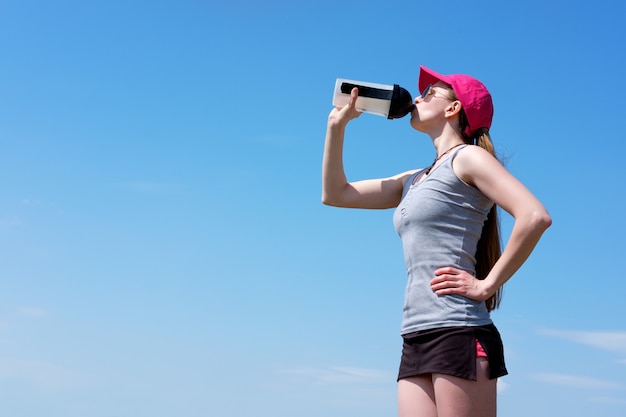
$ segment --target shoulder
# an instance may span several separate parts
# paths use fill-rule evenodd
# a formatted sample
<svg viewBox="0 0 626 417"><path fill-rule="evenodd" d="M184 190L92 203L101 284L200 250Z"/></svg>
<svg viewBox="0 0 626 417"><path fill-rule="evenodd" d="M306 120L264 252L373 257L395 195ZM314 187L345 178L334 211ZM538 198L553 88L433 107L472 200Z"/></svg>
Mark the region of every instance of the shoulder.
<svg viewBox="0 0 626 417"><path fill-rule="evenodd" d="M468 145L460 150L455 157L453 164L453 168L456 175L464 181L475 186L477 179L501 174L506 171L498 159L486 150L476 145Z"/></svg>
<svg viewBox="0 0 626 417"><path fill-rule="evenodd" d="M462 162L480 162L480 160L489 159L497 160L493 155L486 150L476 145L469 145L462 147L458 152L455 161L458 160Z"/></svg>

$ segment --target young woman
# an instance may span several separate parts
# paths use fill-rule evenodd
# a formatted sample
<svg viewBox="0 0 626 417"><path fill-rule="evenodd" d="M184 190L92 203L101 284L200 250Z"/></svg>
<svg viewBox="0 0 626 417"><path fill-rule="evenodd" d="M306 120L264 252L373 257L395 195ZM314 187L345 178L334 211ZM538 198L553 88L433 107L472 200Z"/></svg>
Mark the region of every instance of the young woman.
<svg viewBox="0 0 626 417"><path fill-rule="evenodd" d="M488 313L499 305L502 286L523 264L551 222L549 214L533 194L501 165L495 156L489 133L493 114L491 95L480 81L463 74L443 75L421 66L418 84L421 94L415 101L410 123L413 128L430 136L437 155L431 166L386 178L347 182L343 165L343 141L347 123L361 114L355 107L358 90L353 88L349 105L332 110L328 118L322 173L322 200L324 204L341 207L378 209L395 208L393 223L402 240L408 276L401 332L404 341L398 380L398 405L400 417L496 417L496 379L506 374L501 338ZM501 252L496 206L511 214L515 220L508 242Z"/></svg>

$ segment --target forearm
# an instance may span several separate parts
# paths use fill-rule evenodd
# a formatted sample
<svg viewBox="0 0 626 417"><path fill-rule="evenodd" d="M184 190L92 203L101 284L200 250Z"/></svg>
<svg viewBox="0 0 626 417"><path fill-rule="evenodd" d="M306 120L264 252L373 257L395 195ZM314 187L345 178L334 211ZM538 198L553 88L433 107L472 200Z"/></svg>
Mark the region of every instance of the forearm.
<svg viewBox="0 0 626 417"><path fill-rule="evenodd" d="M543 233L551 224L551 219L545 210L538 210L529 213L522 217L516 219L511 235L500 257L484 280L486 295L491 296L514 275L528 258L537 244Z"/></svg>
<svg viewBox="0 0 626 417"><path fill-rule="evenodd" d="M330 205L336 205L340 204L341 193L345 189L347 182L343 162L343 147L346 124L329 122L327 127L324 150L322 168L322 203Z"/></svg>

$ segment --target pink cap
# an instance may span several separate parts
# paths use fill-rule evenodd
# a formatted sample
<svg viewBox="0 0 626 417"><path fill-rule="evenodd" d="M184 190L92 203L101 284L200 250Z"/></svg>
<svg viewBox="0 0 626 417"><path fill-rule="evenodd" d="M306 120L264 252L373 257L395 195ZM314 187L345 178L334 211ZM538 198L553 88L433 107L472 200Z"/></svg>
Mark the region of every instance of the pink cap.
<svg viewBox="0 0 626 417"><path fill-rule="evenodd" d="M469 127L464 132L468 137L472 137L476 130L480 128L490 128L494 111L491 95L485 86L478 80L468 75L460 74L442 75L421 65L418 83L420 93L428 86L440 81L450 85L461 103L467 117Z"/></svg>

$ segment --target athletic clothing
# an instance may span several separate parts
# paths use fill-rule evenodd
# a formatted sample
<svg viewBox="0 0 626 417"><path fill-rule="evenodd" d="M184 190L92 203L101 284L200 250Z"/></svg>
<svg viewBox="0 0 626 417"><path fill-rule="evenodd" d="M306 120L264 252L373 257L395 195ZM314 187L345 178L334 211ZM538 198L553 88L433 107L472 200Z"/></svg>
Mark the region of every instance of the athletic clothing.
<svg viewBox="0 0 626 417"><path fill-rule="evenodd" d="M454 152L439 165L421 182L415 181L423 171L419 171L406 180L401 201L393 215L394 225L402 241L407 271L407 280L401 330L402 334L435 328L461 326L480 326L492 323L484 302L471 300L459 295L439 296L432 291L429 281L434 277L434 271L441 267L452 266L475 274L475 252L487 215L494 203L476 188L458 178L452 168L453 159L463 147Z"/></svg>
<svg viewBox="0 0 626 417"><path fill-rule="evenodd" d="M486 358L488 357L481 343L476 338L476 358Z"/></svg>
<svg viewBox="0 0 626 417"><path fill-rule="evenodd" d="M451 266L475 274L476 250L485 220L494 203L479 190L459 179L452 169L455 156L468 145L458 148L430 172L423 181L417 182L424 170L411 175L404 185L402 199L393 216L394 225L402 241L407 271L407 280L401 328L404 343L398 379L429 373L441 373L476 380L477 341L483 347L490 365L490 378L496 378L506 374L501 336L493 324L484 302L457 295L438 296L429 285L435 270L442 267Z"/></svg>
<svg viewBox="0 0 626 417"><path fill-rule="evenodd" d="M476 358L487 358L489 365L489 378L494 379L508 374L505 364L502 341L499 333L494 324L484 326L449 327L437 329L430 329L408 334L403 336L403 347L398 376L398 380L405 378L434 373L450 375L471 380L476 380ZM482 351L477 346L482 346Z"/></svg>

